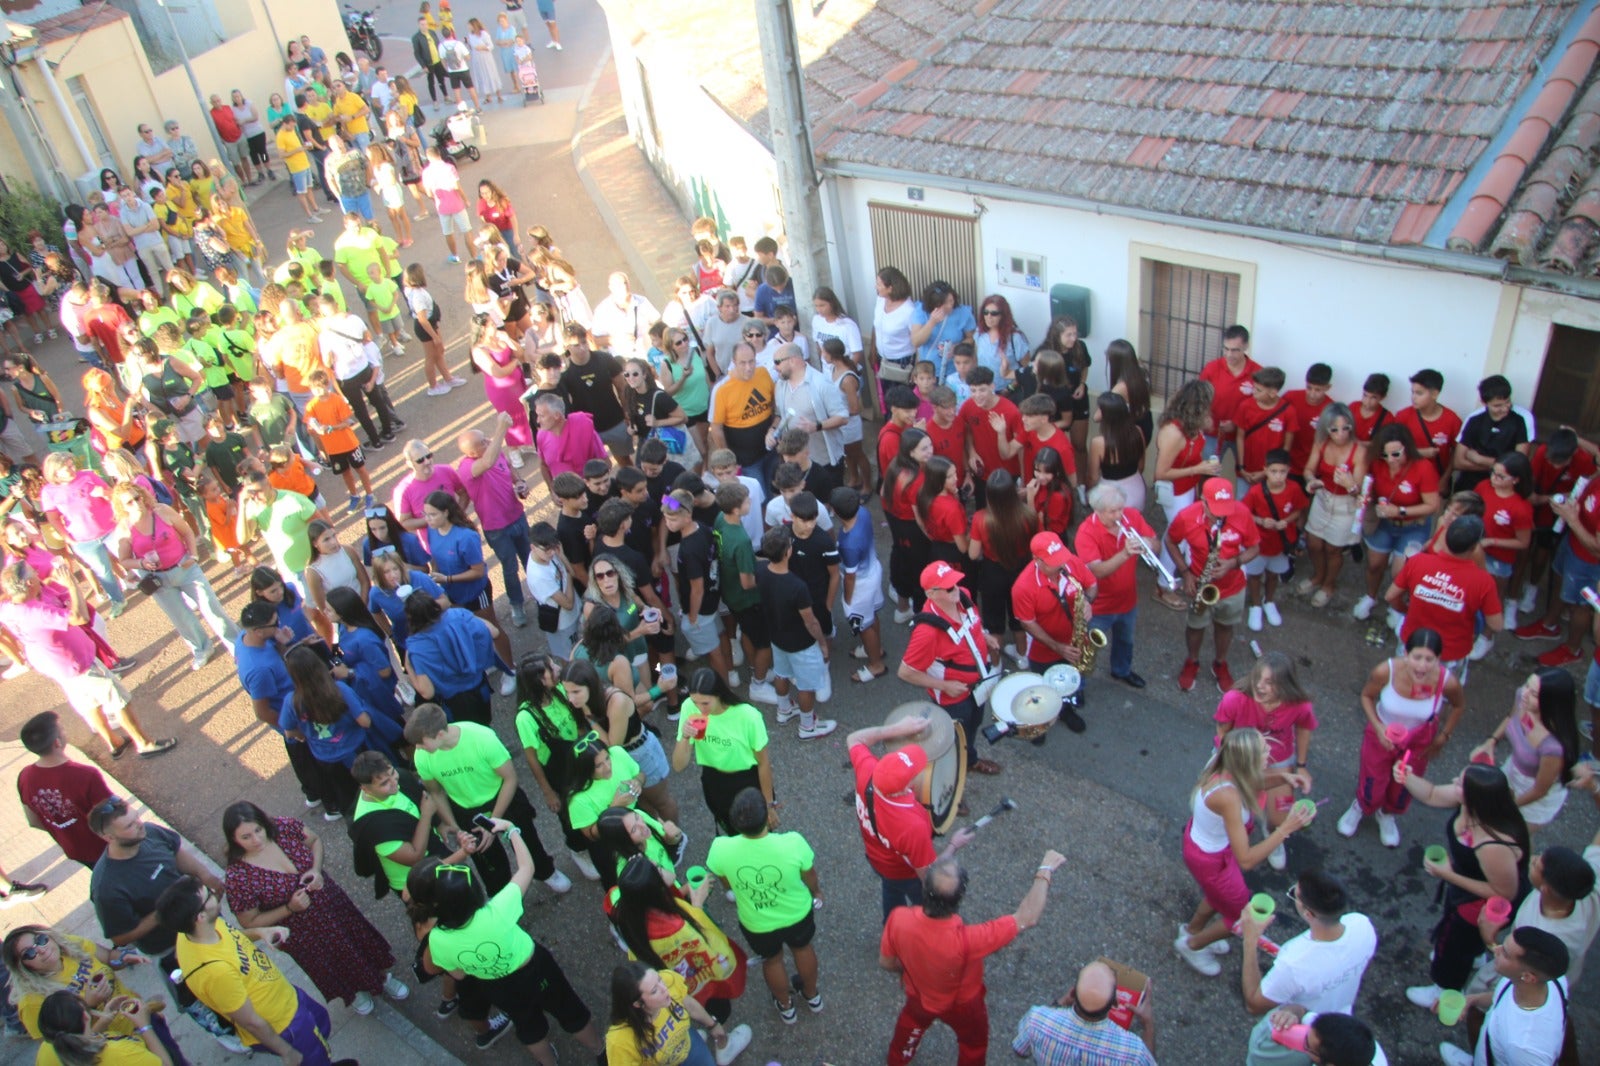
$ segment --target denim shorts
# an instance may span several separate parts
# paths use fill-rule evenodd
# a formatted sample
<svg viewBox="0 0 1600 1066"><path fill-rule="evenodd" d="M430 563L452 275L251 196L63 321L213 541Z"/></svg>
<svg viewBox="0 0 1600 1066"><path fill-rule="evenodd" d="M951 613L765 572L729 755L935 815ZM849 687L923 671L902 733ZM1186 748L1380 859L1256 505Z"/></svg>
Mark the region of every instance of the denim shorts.
<svg viewBox="0 0 1600 1066"><path fill-rule="evenodd" d="M1581 592L1586 587L1592 587L1600 582L1600 565L1583 562L1576 557L1567 541L1563 541L1554 564L1557 571L1563 577L1559 596L1563 603L1575 605L1583 602Z"/></svg>
<svg viewBox="0 0 1600 1066"><path fill-rule="evenodd" d="M1272 556L1259 555L1251 561L1244 564L1241 568L1248 577L1256 577L1268 572L1277 575L1287 574L1290 570L1290 558L1286 553Z"/></svg>
<svg viewBox="0 0 1600 1066"><path fill-rule="evenodd" d="M659 739L654 732L645 729L627 750L639 767L644 777L644 787L651 787L663 781L669 776L671 769Z"/></svg>
<svg viewBox="0 0 1600 1066"><path fill-rule="evenodd" d="M312 186L313 172L309 169L290 173L294 194L302 194L310 191Z"/></svg>
<svg viewBox="0 0 1600 1066"><path fill-rule="evenodd" d="M1514 564L1486 554L1484 561L1484 567L1491 576L1498 578L1509 578L1513 572Z"/></svg>
<svg viewBox="0 0 1600 1066"><path fill-rule="evenodd" d="M1365 538L1365 546L1374 553L1389 555L1398 554L1403 558L1408 558L1423 546L1431 532L1432 521L1403 523L1389 519L1381 519L1372 533Z"/></svg>
<svg viewBox="0 0 1600 1066"><path fill-rule="evenodd" d="M679 614L679 630L683 635L691 652L696 655L706 655L717 649L720 643L721 625L715 613L702 613L697 624L691 625L684 614Z"/></svg>
<svg viewBox="0 0 1600 1066"><path fill-rule="evenodd" d="M826 687L825 682L828 667L823 658L820 646L815 644L796 652L785 651L774 644L772 648L773 662L773 673L789 680L800 690L813 693Z"/></svg>

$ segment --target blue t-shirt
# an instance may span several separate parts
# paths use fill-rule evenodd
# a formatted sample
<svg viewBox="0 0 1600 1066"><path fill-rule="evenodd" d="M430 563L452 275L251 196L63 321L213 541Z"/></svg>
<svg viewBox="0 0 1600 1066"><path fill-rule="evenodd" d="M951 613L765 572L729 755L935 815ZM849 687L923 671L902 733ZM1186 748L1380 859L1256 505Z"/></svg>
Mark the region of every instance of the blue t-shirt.
<svg viewBox="0 0 1600 1066"><path fill-rule="evenodd" d="M848 531L837 525L837 541L841 565L853 571L866 566L875 556L875 546L871 516L863 507L853 525Z"/></svg>
<svg viewBox="0 0 1600 1066"><path fill-rule="evenodd" d="M294 689L276 641L270 641L263 647L251 647L240 638L233 641L237 671L242 686L251 698L265 700L269 705L278 706Z"/></svg>
<svg viewBox="0 0 1600 1066"><path fill-rule="evenodd" d="M976 336L975 353L979 365L989 368L996 375L997 385L1001 379L1001 354L998 346L986 330ZM1006 354L1006 358L1013 375L1028 362L1028 348L1026 339L1019 330L1012 333Z"/></svg>
<svg viewBox="0 0 1600 1066"><path fill-rule="evenodd" d="M286 589L285 597L276 607L279 627L288 627L292 633L292 644L317 635L303 609L303 601L290 589Z"/></svg>
<svg viewBox="0 0 1600 1066"><path fill-rule="evenodd" d="M796 308L793 284L791 279L781 291L763 281L758 287L754 297L754 310L757 315L772 318L777 307L783 304L791 308Z"/></svg>
<svg viewBox="0 0 1600 1066"><path fill-rule="evenodd" d="M434 570L445 575L455 575L484 563L482 539L478 531L470 527L452 526L448 533L429 530L429 549ZM471 582L451 582L444 585L445 593L453 604L464 605L476 600L489 586L486 567L481 577Z"/></svg>
<svg viewBox="0 0 1600 1066"><path fill-rule="evenodd" d="M428 554L417 535L410 531L402 531L400 535L399 555L407 566L420 566L425 567L428 563ZM363 535L360 544L360 555L364 564L370 567L372 562L373 549L371 536ZM380 552L391 545L379 545Z"/></svg>
<svg viewBox="0 0 1600 1066"><path fill-rule="evenodd" d="M349 627L342 624L338 628L339 649L344 665L352 671L348 682L374 710L398 721L403 720L403 712L394 691L396 682L385 642L380 635L364 627ZM386 679L383 675L384 671L390 672Z"/></svg>
<svg viewBox="0 0 1600 1066"><path fill-rule="evenodd" d="M946 377L954 368L952 351L955 344L963 341L968 333L975 333L977 325L971 306L959 305L950 311L943 321L934 327L927 341L918 348L917 360L932 361L939 369L939 378ZM911 322L914 328L928 324L930 317L920 301L913 301Z"/></svg>
<svg viewBox="0 0 1600 1066"><path fill-rule="evenodd" d="M320 762L350 765L356 754L365 749L368 742L367 730L358 723L357 717L365 713L371 721L372 712L356 691L345 683L335 681L336 685L346 702L346 713L332 724L319 724L300 718L295 708L293 693L283 699L278 724L283 731L297 729L303 732L312 755Z"/></svg>
<svg viewBox="0 0 1600 1066"><path fill-rule="evenodd" d="M414 673L428 677L440 698L447 698L472 689L488 690L485 672L498 663L489 632L480 619L466 609L452 608L445 611L439 620L427 629L412 635L408 642L411 669Z"/></svg>
<svg viewBox="0 0 1600 1066"><path fill-rule="evenodd" d="M409 629L404 612L404 601L397 592L383 589L375 581L369 590L368 609L375 615L381 615L389 622L391 639L400 653L404 656ZM424 570L411 569L406 572L405 580L414 590L424 592L435 598L443 594L442 588Z"/></svg>

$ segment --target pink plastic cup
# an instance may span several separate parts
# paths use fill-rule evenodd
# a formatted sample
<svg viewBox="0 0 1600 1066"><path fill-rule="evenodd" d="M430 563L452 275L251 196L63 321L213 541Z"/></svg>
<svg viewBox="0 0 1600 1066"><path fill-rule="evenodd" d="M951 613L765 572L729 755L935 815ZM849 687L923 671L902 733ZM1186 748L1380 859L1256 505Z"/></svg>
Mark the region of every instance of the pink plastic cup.
<svg viewBox="0 0 1600 1066"><path fill-rule="evenodd" d="M1487 900L1483 909L1483 913L1490 923L1497 927L1503 925L1510 920L1512 909L1510 901L1502 897L1495 896Z"/></svg>
<svg viewBox="0 0 1600 1066"><path fill-rule="evenodd" d="M1294 1051L1306 1052L1310 1025L1300 1023L1281 1029L1273 1029L1270 1034L1273 1041Z"/></svg>
<svg viewBox="0 0 1600 1066"><path fill-rule="evenodd" d="M1407 738L1410 732L1405 727L1398 724L1390 724L1385 727L1384 731L1386 739L1392 744L1397 745L1402 744Z"/></svg>

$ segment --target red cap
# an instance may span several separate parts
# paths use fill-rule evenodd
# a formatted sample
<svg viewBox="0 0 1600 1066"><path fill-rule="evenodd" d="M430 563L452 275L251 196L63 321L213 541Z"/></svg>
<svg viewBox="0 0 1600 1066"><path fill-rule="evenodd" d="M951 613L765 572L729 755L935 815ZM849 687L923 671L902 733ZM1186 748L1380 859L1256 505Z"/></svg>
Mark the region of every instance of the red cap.
<svg viewBox="0 0 1600 1066"><path fill-rule="evenodd" d="M1214 477L1206 480L1202 486L1202 496L1210 512L1217 517L1226 517L1233 514L1237 505L1232 482L1224 478Z"/></svg>
<svg viewBox="0 0 1600 1066"><path fill-rule="evenodd" d="M1061 540L1059 536L1051 532L1042 532L1033 536L1030 542L1030 548L1034 557L1048 566L1055 567L1065 566L1072 556Z"/></svg>
<svg viewBox="0 0 1600 1066"><path fill-rule="evenodd" d="M944 562L940 561L929 564L922 570L920 580L921 586L924 590L935 589L953 589L959 585L962 577L962 573Z"/></svg>
<svg viewBox="0 0 1600 1066"><path fill-rule="evenodd" d="M894 795L905 791L916 777L927 766L927 757L923 748L916 744L911 744L883 756L874 770L872 780L876 790L886 795Z"/></svg>

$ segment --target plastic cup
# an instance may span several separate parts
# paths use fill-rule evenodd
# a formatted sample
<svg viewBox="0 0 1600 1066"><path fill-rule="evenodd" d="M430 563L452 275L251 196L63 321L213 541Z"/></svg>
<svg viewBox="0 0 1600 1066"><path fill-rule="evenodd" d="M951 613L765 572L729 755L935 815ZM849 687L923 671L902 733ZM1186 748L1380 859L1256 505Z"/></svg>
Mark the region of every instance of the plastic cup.
<svg viewBox="0 0 1600 1066"><path fill-rule="evenodd" d="M697 889L705 882L709 875L708 871L704 866L690 866L685 872L684 877L686 883L691 890Z"/></svg>
<svg viewBox="0 0 1600 1066"><path fill-rule="evenodd" d="M1249 909L1253 917L1259 920L1265 920L1274 914L1276 906L1274 898L1266 893L1257 893L1250 898Z"/></svg>
<svg viewBox="0 0 1600 1066"><path fill-rule="evenodd" d="M1441 990L1438 1001L1437 1010L1439 1021L1446 1026L1453 1026L1460 1018L1465 1008L1465 997L1462 992L1455 990Z"/></svg>
<svg viewBox="0 0 1600 1066"><path fill-rule="evenodd" d="M642 616L644 622L651 623L659 623L662 617L661 612L657 609L652 607L648 607L644 609Z"/></svg>
<svg viewBox="0 0 1600 1066"><path fill-rule="evenodd" d="M676 686L678 674L676 665L668 663L664 663L659 666L659 684L662 689L670 689Z"/></svg>
<svg viewBox="0 0 1600 1066"><path fill-rule="evenodd" d="M1270 1034L1273 1041L1291 1050L1303 1052L1307 1051L1307 1040L1310 1026L1302 1022L1282 1029L1272 1029Z"/></svg>
<svg viewBox="0 0 1600 1066"><path fill-rule="evenodd" d="M1445 846L1441 845L1428 845L1424 851L1424 861L1442 865L1448 863L1448 852Z"/></svg>
<svg viewBox="0 0 1600 1066"><path fill-rule="evenodd" d="M1295 801L1291 809L1293 811L1301 814L1306 818L1308 822L1315 817L1317 810L1317 805L1315 801L1309 798L1302 798Z"/></svg>
<svg viewBox="0 0 1600 1066"><path fill-rule="evenodd" d="M1485 917L1495 926L1503 925L1510 919L1512 909L1510 901L1502 897L1495 896L1486 901L1483 910Z"/></svg>
<svg viewBox="0 0 1600 1066"><path fill-rule="evenodd" d="M1490 765L1494 764L1493 756L1485 751L1480 751L1473 754L1470 761L1475 764Z"/></svg>
<svg viewBox="0 0 1600 1066"><path fill-rule="evenodd" d="M693 740L703 740L706 735L708 720L705 716L695 716L690 718L686 724L686 735Z"/></svg>
<svg viewBox="0 0 1600 1066"><path fill-rule="evenodd" d="M1386 739L1392 744L1397 745L1402 744L1406 739L1410 732L1404 726L1397 724L1390 724L1385 727L1384 731Z"/></svg>

